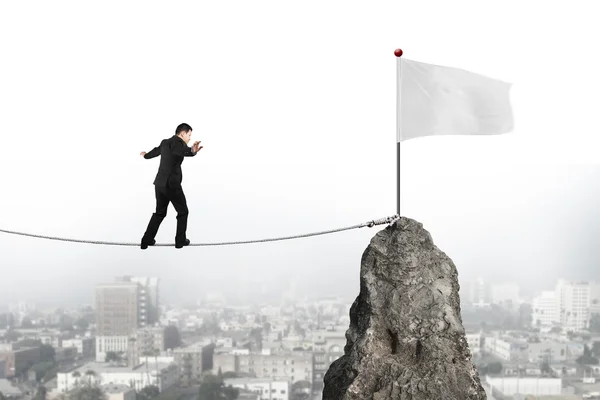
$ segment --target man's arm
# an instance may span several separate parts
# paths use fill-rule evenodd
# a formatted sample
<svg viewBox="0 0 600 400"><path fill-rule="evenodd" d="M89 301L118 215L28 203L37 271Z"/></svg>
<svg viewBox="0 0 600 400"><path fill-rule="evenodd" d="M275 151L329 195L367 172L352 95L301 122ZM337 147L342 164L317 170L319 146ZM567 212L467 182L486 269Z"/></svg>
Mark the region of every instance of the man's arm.
<svg viewBox="0 0 600 400"><path fill-rule="evenodd" d="M145 159L150 159L158 156L159 154L160 156L160 146L153 148L151 151L143 155Z"/></svg>
<svg viewBox="0 0 600 400"><path fill-rule="evenodd" d="M176 141L172 144L171 149L171 151L173 155L182 157L189 156L195 156L196 154L197 153L193 152L191 148L184 143L182 142Z"/></svg>

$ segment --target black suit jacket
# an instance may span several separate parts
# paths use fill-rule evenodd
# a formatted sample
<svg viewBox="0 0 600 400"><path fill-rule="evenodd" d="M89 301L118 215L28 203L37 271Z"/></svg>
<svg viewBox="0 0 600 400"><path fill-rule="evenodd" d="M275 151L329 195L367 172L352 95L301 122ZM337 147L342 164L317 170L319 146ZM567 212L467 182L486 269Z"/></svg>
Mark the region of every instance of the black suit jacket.
<svg viewBox="0 0 600 400"><path fill-rule="evenodd" d="M172 188L181 188L182 176L181 164L186 156L194 156L196 155L183 139L174 134L172 137L162 140L159 146L156 147L144 155L144 159L150 159L159 156L160 154L161 158L158 172L154 181L154 185L164 187L168 186Z"/></svg>

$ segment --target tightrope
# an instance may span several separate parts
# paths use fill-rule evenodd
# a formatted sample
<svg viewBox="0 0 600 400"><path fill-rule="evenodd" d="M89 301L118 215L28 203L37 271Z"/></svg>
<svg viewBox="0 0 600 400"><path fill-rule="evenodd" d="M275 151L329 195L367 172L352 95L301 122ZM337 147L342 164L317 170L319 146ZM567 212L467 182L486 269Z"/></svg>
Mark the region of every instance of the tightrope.
<svg viewBox="0 0 600 400"><path fill-rule="evenodd" d="M287 240L307 237L327 234L365 227L366 226L371 227L384 224L390 224L400 218L398 214L392 216L378 219L352 226L324 231L283 237L261 239L242 241L220 242L212 243L190 243L190 246L216 246L244 244L267 242ZM66 238L33 234L1 229L0 232L16 235L26 236L36 238L61 241L102 245L127 246L140 246L140 243L115 242L77 239ZM175 246L174 244L162 243L158 243L149 247L162 246Z"/></svg>

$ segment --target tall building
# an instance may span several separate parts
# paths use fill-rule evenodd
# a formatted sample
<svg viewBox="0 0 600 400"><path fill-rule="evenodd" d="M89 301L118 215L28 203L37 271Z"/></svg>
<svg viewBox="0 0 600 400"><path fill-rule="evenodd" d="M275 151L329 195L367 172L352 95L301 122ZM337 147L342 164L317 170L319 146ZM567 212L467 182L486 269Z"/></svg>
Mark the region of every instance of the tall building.
<svg viewBox="0 0 600 400"><path fill-rule="evenodd" d="M99 363L105 361L106 353L110 351L115 352L127 352L130 339L135 333L139 323L139 295L140 291L137 283L119 281L111 283L96 285L96 322L97 326L96 349L96 359Z"/></svg>
<svg viewBox="0 0 600 400"><path fill-rule="evenodd" d="M558 306L556 292L554 291L544 291L533 299L532 309L532 323L533 327L549 327L558 322L557 310Z"/></svg>
<svg viewBox="0 0 600 400"><path fill-rule="evenodd" d="M117 277L117 281L136 283L139 285L139 327L153 326L159 322L159 279L154 277L144 277L123 276Z"/></svg>
<svg viewBox="0 0 600 400"><path fill-rule="evenodd" d="M122 352L128 356L130 364L137 363L137 352L132 352L131 345L135 340L137 328L154 327L159 321L159 278L120 276L112 283L103 284L96 287L96 313L97 325L96 358L98 362L104 361L107 351Z"/></svg>
<svg viewBox="0 0 600 400"><path fill-rule="evenodd" d="M480 307L488 305L489 306L491 300L491 296L489 284L483 280L484 279L480 277L474 280L465 281L464 283L460 282L461 288L460 294L461 298L461 302L469 303L469 304Z"/></svg>
<svg viewBox="0 0 600 400"><path fill-rule="evenodd" d="M579 330L588 328L590 317L590 303L591 287L590 282L571 282L561 279L556 286L556 293L558 304L557 314L563 328L567 330Z"/></svg>
<svg viewBox="0 0 600 400"><path fill-rule="evenodd" d="M35 310L35 305L30 303L20 301L9 305L9 310L14 316L18 325L20 325L25 317L31 312Z"/></svg>

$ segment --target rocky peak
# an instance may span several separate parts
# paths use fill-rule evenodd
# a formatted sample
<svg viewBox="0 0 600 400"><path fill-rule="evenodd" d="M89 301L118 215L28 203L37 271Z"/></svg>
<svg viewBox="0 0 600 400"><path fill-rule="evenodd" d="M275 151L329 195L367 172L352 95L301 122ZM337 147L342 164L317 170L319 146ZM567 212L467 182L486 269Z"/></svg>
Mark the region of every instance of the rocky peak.
<svg viewBox="0 0 600 400"><path fill-rule="evenodd" d="M477 372L473 365L461 318L457 268L450 258L435 246L430 234L416 221L403 217L376 234L362 255L360 277L360 292L350 309L350 326L346 333L347 343L344 349L345 354L331 365L324 378L323 400L356 400L360 399L387 400L472 400L487 399Z"/></svg>

